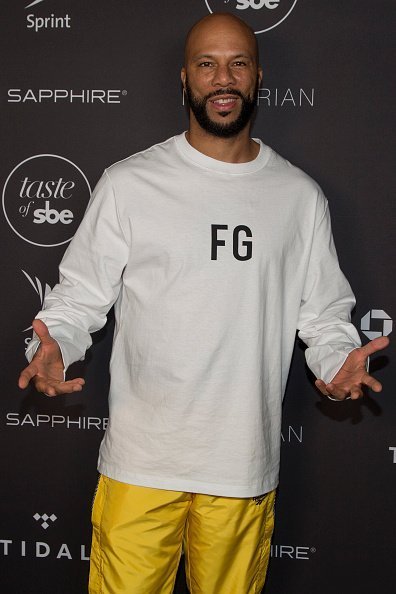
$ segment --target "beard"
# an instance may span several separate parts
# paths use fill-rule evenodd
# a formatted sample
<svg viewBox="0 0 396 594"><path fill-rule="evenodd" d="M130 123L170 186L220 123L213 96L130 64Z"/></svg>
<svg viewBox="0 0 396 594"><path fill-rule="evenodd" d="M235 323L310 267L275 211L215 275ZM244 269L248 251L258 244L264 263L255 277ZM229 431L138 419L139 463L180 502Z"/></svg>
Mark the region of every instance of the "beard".
<svg viewBox="0 0 396 594"><path fill-rule="evenodd" d="M207 132L217 137L228 138L235 136L241 132L249 123L252 118L256 105L256 99L259 81L257 80L256 85L251 97L235 89L221 89L207 95L201 99L194 96L188 83L188 80L185 81L185 87L188 103L199 125ZM209 99L217 96L226 94L240 97L242 104L238 117L230 123L223 123L214 121L209 117L206 106ZM226 111L219 114L225 118L230 112Z"/></svg>

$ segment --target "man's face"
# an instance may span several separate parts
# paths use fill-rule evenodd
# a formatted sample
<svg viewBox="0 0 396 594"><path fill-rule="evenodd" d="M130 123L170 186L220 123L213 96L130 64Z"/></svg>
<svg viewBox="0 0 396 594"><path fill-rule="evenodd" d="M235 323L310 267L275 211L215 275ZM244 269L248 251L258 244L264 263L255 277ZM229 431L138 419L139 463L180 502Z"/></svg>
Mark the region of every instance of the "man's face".
<svg viewBox="0 0 396 594"><path fill-rule="evenodd" d="M245 128L251 120L256 104L256 99L258 87L258 79L253 96L245 95L240 91L234 88L220 89L209 94L201 98L195 96L186 77L185 86L185 90L190 109L199 125L206 131L215 136L225 138L229 138L235 136ZM222 121L218 121L210 116L210 111L207 106L211 103L222 118ZM232 112L231 106L235 107L238 97L241 106ZM227 117L232 115L235 117Z"/></svg>
<svg viewBox="0 0 396 594"><path fill-rule="evenodd" d="M257 62L255 41L246 29L231 19L217 18L200 24L190 37L186 49L185 66L182 70L182 80L190 106L190 114L202 129L216 136L225 137L235 136L248 125L253 113L256 102L257 90L262 74Z"/></svg>

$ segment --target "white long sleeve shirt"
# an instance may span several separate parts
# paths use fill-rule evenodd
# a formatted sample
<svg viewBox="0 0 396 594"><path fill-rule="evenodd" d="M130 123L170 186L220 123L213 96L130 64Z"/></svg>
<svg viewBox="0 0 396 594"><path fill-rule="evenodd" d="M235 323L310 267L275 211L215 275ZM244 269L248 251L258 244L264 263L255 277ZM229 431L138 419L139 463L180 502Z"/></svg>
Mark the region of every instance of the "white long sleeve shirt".
<svg viewBox="0 0 396 594"><path fill-rule="evenodd" d="M257 139L261 150L254 161L236 164L217 161L193 149L183 133L111 166L98 182L84 218L60 265L60 282L48 296L39 315L60 345L66 367L83 357L91 342L90 334L104 326L108 309L115 304L115 331L110 365L109 424L100 448L98 471L119 481L150 487L249 498L272 490L278 483L282 402L297 328L301 339L307 344L306 359L314 374L328 382L339 369L349 352L361 344L349 316L355 301L349 285L340 270L332 238L327 201L314 181ZM38 346L37 338L32 340L27 353L29 361Z"/></svg>

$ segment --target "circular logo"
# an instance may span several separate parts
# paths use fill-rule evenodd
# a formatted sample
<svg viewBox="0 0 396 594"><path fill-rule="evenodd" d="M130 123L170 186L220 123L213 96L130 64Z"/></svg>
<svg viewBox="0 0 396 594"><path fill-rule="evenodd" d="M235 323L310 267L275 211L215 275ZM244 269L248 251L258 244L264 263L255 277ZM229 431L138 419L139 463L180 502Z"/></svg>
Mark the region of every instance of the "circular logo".
<svg viewBox="0 0 396 594"><path fill-rule="evenodd" d="M229 12L242 19L254 30L256 34L263 33L276 27L288 17L296 5L297 0L204 0L210 13L221 12Z"/></svg>
<svg viewBox="0 0 396 594"><path fill-rule="evenodd" d="M91 189L88 181L82 170L70 160L58 155L48 154L40 154L28 158L17 165L8 176L3 189L2 202L4 214L8 223L12 229L20 238L29 243L41 247L53 247L62 245L70 241L77 229L84 213L91 193Z"/></svg>

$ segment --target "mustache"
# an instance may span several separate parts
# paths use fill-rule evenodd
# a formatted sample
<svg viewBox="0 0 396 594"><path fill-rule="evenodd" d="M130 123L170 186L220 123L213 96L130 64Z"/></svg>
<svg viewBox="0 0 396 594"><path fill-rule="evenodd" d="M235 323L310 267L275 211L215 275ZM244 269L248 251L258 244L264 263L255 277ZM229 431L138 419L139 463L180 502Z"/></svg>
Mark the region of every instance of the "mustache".
<svg viewBox="0 0 396 594"><path fill-rule="evenodd" d="M241 98L241 99L245 99L245 97L241 91L234 89L220 89L218 90L213 92L205 96L205 100L207 100L217 96L226 95L237 96Z"/></svg>

